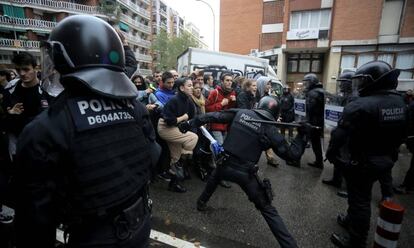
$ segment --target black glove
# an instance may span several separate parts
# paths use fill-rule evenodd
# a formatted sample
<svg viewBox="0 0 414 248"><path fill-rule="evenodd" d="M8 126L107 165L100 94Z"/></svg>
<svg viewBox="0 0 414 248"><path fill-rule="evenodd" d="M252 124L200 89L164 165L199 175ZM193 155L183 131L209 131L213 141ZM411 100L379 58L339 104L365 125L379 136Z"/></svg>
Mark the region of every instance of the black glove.
<svg viewBox="0 0 414 248"><path fill-rule="evenodd" d="M180 132L185 133L191 129L192 128L189 122L190 121L182 121L184 122L180 122L178 125L178 129L179 127Z"/></svg>
<svg viewBox="0 0 414 248"><path fill-rule="evenodd" d="M267 136L263 134L264 135L261 135L259 140L261 149L264 150L268 150L271 146L272 145L270 140Z"/></svg>
<svg viewBox="0 0 414 248"><path fill-rule="evenodd" d="M312 125L306 122L302 122L298 124L302 125L301 126L297 128L298 133L304 135L309 135L312 131L313 130Z"/></svg>

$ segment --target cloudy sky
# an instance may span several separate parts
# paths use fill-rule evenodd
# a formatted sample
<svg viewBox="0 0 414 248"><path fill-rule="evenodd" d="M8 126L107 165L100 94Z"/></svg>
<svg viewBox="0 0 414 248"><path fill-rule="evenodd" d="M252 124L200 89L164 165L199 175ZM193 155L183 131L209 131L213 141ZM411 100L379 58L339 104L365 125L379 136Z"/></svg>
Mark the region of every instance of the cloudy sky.
<svg viewBox="0 0 414 248"><path fill-rule="evenodd" d="M172 8L180 13L186 20L196 24L194 25L200 29L200 35L204 37L203 39L205 43L209 46L209 50L213 48L213 17L210 8L205 4L201 2L194 0L163 0L166 4ZM215 31L216 35L215 39L216 49L217 51L219 46L218 42L219 30L220 0L203 0L206 2L213 8L215 16Z"/></svg>

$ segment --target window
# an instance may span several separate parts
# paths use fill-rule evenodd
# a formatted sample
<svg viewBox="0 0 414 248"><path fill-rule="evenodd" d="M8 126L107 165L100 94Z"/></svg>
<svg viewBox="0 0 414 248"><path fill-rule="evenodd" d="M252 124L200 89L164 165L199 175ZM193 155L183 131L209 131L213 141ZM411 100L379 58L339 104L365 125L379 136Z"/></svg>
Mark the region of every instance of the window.
<svg viewBox="0 0 414 248"><path fill-rule="evenodd" d="M379 61L383 61L391 65L393 64L394 56L394 54L379 54L377 60Z"/></svg>
<svg viewBox="0 0 414 248"><path fill-rule="evenodd" d="M330 25L330 16L331 10L329 9L322 9L324 10L306 11L296 12L292 12L290 16L290 30L301 29L306 29L310 28L315 29L329 29Z"/></svg>
<svg viewBox="0 0 414 248"><path fill-rule="evenodd" d="M322 63L323 55L321 54L292 54L288 55L288 64L287 69L288 73L307 73L311 72L318 73L322 72Z"/></svg>
<svg viewBox="0 0 414 248"><path fill-rule="evenodd" d="M374 61L375 59L373 54L362 54L358 56L358 60L357 67L358 68L363 65L371 61Z"/></svg>
<svg viewBox="0 0 414 248"><path fill-rule="evenodd" d="M341 61L341 69L348 68L354 68L355 66L355 57L357 56L353 55L343 55Z"/></svg>
<svg viewBox="0 0 414 248"><path fill-rule="evenodd" d="M373 61L383 61L391 65L391 67L396 68L401 70L400 74L399 79L414 79L414 50L410 47L398 46L400 47L387 46L383 46L385 47L380 47L376 50L372 51L354 52L345 51L342 55L341 60L341 70L348 68L357 68L368 62ZM312 66L313 69L313 63Z"/></svg>
<svg viewBox="0 0 414 248"><path fill-rule="evenodd" d="M395 67L402 70L400 74L399 79L411 79L413 78L414 60L414 54L401 54L397 56L396 63ZM407 71L410 70L412 71Z"/></svg>
<svg viewBox="0 0 414 248"><path fill-rule="evenodd" d="M384 2L381 19L380 26L380 30L379 34L382 35L397 35L399 32L400 20L404 2L403 0L386 0Z"/></svg>

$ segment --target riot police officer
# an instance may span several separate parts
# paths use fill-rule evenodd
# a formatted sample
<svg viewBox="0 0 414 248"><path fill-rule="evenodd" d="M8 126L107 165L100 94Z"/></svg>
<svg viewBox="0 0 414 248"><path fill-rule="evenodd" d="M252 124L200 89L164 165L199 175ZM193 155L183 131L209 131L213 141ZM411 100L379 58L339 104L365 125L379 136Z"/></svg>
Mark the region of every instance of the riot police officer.
<svg viewBox="0 0 414 248"><path fill-rule="evenodd" d="M232 109L200 115L191 120L180 125L180 129L184 132L192 128L201 126L206 123L231 123L229 131L223 144L224 152L221 157L220 163L212 173L208 180L206 187L197 201L197 209L204 212L207 208L207 203L210 198L216 189L221 180L231 181L239 185L247 195L249 199L262 214L281 247L297 247L297 244L286 228L276 209L271 204L272 199L270 182L267 180L261 180L257 175L257 163L261 155L262 151L272 148L275 153L283 159L288 160L299 160L303 153L307 142L305 132L308 128L304 127L299 129L298 134L289 146L284 137L280 134L275 126L265 124L251 121L255 119L262 120L274 121L278 118L280 105L274 97L269 96L265 96L258 102L258 109L253 110L243 109Z"/></svg>
<svg viewBox="0 0 414 248"><path fill-rule="evenodd" d="M390 64L380 61L374 61L363 65L358 69L352 79L353 88L360 96L346 105L331 142L331 152L327 154L327 158L331 163L337 157L341 147L345 146L348 152L346 156L347 160L344 167L344 176L347 184L348 196L348 209L346 218L338 218L338 223L349 230L349 238L334 233L331 237L331 241L339 247L351 247L356 248L365 247L370 224L371 206L371 194L373 183L383 176L388 175L398 157L398 148L406 137L407 119L407 113L405 104L400 94L395 90L398 83L399 70L391 68Z"/></svg>
<svg viewBox="0 0 414 248"><path fill-rule="evenodd" d="M295 120L294 105L294 98L290 91L290 89L288 86L284 86L282 96L280 97L281 113L281 121L284 122L290 123L294 121ZM288 129L288 133L289 139L290 141L293 137L293 127L289 127L285 128L286 127L281 127L280 130L282 135L284 136L285 134L286 129Z"/></svg>
<svg viewBox="0 0 414 248"><path fill-rule="evenodd" d="M337 81L339 86L340 91L340 95L338 97L338 104L343 107L353 99L352 92L352 83L351 79L356 74L353 72L343 72L339 77ZM337 157L333 163L334 165L334 170L332 179L327 180L323 178L322 183L333 186L337 188L340 188L342 184L342 171L344 159L344 152L336 154L340 157ZM332 142L330 139L330 143L327 150L328 155L331 151ZM331 137L335 135L335 129L333 129L331 133Z"/></svg>
<svg viewBox="0 0 414 248"><path fill-rule="evenodd" d="M307 164L310 166L322 169L323 167L323 162L322 147L321 138L323 137L324 115L325 93L322 85L316 75L311 73L305 75L303 81L305 85L306 95L306 117L308 122L312 125L321 127L321 129L313 129L309 135L309 137L315 157L315 161Z"/></svg>
<svg viewBox="0 0 414 248"><path fill-rule="evenodd" d="M60 222L67 226L66 232L69 234L68 247L148 247L150 228L147 187L151 162L158 156L149 152L154 143L155 136L145 107L134 100L137 95L136 88L123 71L125 61L121 41L113 28L99 18L83 15L75 15L64 19L54 28L45 44L45 59L52 58L56 70L60 73L64 90L58 97L53 105L25 128L18 142L18 166L16 175L17 199L16 211L17 247L54 247L56 240L56 227Z"/></svg>

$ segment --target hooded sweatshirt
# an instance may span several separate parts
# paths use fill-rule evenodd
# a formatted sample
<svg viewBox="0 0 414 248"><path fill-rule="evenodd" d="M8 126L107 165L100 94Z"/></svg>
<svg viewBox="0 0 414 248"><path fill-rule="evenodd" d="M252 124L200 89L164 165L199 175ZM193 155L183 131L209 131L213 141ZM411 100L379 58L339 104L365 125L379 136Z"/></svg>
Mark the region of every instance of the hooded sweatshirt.
<svg viewBox="0 0 414 248"><path fill-rule="evenodd" d="M270 78L265 76L261 76L256 80L257 84L257 91L259 98L263 98L261 97L265 96L270 94L267 92L265 92L266 84L271 80Z"/></svg>

